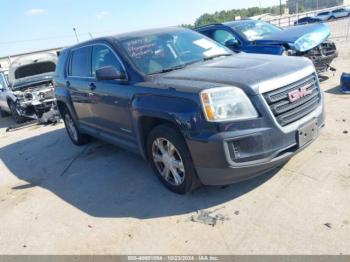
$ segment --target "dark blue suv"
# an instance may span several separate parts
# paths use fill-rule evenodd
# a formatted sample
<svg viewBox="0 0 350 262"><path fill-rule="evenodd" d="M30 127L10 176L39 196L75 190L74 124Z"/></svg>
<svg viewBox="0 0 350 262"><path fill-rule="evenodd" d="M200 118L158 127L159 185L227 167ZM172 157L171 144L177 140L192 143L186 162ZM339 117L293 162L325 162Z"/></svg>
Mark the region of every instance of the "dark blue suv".
<svg viewBox="0 0 350 262"><path fill-rule="evenodd" d="M82 43L64 50L60 53L55 78L55 92L59 110L65 123L68 135L75 145L84 145L93 136L140 154L151 163L152 167L164 185L174 192L182 194L190 191L199 185L224 185L254 177L284 164L297 152L309 145L317 136L324 123L323 98L314 66L307 59L241 53L237 54L196 32L180 28L166 28L125 34L97 39Z"/></svg>

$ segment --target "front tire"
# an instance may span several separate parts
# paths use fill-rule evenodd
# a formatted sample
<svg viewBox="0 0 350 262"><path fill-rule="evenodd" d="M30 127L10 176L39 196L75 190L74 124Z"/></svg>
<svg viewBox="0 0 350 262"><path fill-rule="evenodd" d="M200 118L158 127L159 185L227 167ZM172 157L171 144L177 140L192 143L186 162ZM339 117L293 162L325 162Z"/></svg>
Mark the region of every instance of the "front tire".
<svg viewBox="0 0 350 262"><path fill-rule="evenodd" d="M26 120L26 118L20 115L20 114L17 109L17 107L15 103L11 101L10 103L9 101L9 106L11 113L12 116L14 120L17 124L21 124L25 122Z"/></svg>
<svg viewBox="0 0 350 262"><path fill-rule="evenodd" d="M81 146L86 144L90 142L90 137L87 135L80 132L77 126L70 113L67 109L65 109L62 114L63 121L64 121L67 133L74 145Z"/></svg>
<svg viewBox="0 0 350 262"><path fill-rule="evenodd" d="M147 147L147 155L153 169L162 183L171 191L178 194L185 194L190 192L200 184L194 167L193 162L186 144L181 134L173 127L169 125L161 125L154 128L148 136Z"/></svg>

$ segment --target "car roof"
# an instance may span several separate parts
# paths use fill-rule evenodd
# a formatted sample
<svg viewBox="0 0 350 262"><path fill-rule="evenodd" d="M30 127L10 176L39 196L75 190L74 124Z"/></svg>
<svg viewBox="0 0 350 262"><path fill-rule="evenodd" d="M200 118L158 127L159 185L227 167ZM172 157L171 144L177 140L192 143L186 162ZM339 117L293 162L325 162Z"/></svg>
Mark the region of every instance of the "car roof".
<svg viewBox="0 0 350 262"><path fill-rule="evenodd" d="M166 27L164 28L158 28L154 29L142 30L130 32L119 34L108 36L96 38L74 45L66 49L72 49L83 46L87 45L92 44L99 41L105 41L112 42L116 40L118 41L122 41L128 39L136 38L154 34L157 34L177 31L190 30L182 27Z"/></svg>
<svg viewBox="0 0 350 262"><path fill-rule="evenodd" d="M222 23L214 23L205 25L195 28L196 30L203 29L207 27L220 26L224 25L225 26L230 26L234 24L237 24L243 21L263 21L261 20L257 20L246 18L245 19L235 20Z"/></svg>

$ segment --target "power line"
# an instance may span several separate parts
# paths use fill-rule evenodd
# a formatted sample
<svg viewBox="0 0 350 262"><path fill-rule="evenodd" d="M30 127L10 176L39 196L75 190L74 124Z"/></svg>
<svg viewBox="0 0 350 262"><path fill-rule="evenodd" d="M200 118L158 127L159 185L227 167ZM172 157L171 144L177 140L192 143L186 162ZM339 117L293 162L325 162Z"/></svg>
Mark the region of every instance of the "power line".
<svg viewBox="0 0 350 262"><path fill-rule="evenodd" d="M4 41L0 42L0 45L4 45L15 44L31 42L44 41L46 41L58 39L64 39L71 38L73 39L77 37L73 35L59 35L61 36L56 36L41 38L26 39L9 41ZM105 34L115 32L113 31L103 31L101 32L96 32L80 34L78 35L82 36L91 37L92 34L97 35Z"/></svg>

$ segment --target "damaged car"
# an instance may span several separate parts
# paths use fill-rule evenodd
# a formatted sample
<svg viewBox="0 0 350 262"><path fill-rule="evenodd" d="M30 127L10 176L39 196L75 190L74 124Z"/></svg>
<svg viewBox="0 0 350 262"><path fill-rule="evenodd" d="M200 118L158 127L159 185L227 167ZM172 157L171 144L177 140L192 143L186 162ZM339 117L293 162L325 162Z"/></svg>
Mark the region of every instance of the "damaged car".
<svg viewBox="0 0 350 262"><path fill-rule="evenodd" d="M333 72L336 69L330 65L338 55L335 43L329 40L330 32L329 27L323 23L315 24L309 24L291 27L291 28L282 29L264 21L260 21L247 19L219 24L212 24L197 28L197 31L215 40L225 46L236 52L242 52L278 55L306 57L313 61L318 74L326 73L330 68Z"/></svg>
<svg viewBox="0 0 350 262"><path fill-rule="evenodd" d="M18 59L11 63L8 73L8 86L1 89L0 101L1 111L10 113L18 124L22 123L27 119L33 119L43 123L50 122L57 122L59 118L54 91L53 79L57 61L57 56L49 53L45 54L40 54L18 58Z"/></svg>
<svg viewBox="0 0 350 262"><path fill-rule="evenodd" d="M181 194L189 192L201 185L226 185L252 178L284 165L290 158L310 145L318 136L325 122L323 95L313 64L309 59L257 54L236 53L199 33L186 29L175 27L142 31L89 40L66 49L60 53L55 80L55 92L57 103L69 137L75 145L83 145L89 142L91 137L95 137L139 154L149 161L160 181L171 191Z"/></svg>

